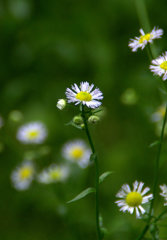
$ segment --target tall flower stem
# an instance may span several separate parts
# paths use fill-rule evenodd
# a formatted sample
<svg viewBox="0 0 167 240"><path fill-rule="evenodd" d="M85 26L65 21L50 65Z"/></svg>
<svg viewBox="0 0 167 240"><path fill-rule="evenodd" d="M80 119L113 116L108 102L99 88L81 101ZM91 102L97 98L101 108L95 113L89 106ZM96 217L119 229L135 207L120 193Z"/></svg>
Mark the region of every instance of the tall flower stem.
<svg viewBox="0 0 167 240"><path fill-rule="evenodd" d="M156 156L155 171L155 175L153 187L153 196L154 196L151 202L149 214L150 218L151 217L153 206L155 199L157 187L158 182L159 178L159 166L161 153L163 140L164 136L164 132L167 118L167 103L166 106L165 114L162 127L161 132L160 139L158 147L157 158Z"/></svg>
<svg viewBox="0 0 167 240"><path fill-rule="evenodd" d="M87 119L85 114L84 105L82 105L82 115L84 123L85 130L92 152L95 165L96 177L96 194L95 192L96 198L96 224L98 240L102 240L103 239L100 228L99 213L99 167L98 160L95 149L90 133L88 126Z"/></svg>
<svg viewBox="0 0 167 240"><path fill-rule="evenodd" d="M150 205L148 220L146 225L139 237L136 239L139 240L143 239L143 238L147 232L149 228L151 222L152 216L152 211L156 195L158 181L159 179L159 166L161 153L163 140L164 136L164 132L167 118L167 103L166 106L165 114L161 131L161 133L158 148L157 157L156 155L155 170L155 174L153 186L153 198ZM161 214L157 219L156 221L157 221L161 218Z"/></svg>

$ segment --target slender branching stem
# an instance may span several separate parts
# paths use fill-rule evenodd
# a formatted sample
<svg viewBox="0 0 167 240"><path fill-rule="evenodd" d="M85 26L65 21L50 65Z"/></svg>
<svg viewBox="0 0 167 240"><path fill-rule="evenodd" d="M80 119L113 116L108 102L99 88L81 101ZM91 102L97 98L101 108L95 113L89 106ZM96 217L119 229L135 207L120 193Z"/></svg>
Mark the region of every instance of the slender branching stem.
<svg viewBox="0 0 167 240"><path fill-rule="evenodd" d="M96 177L96 194L95 192L96 196L96 224L98 240L102 240L103 239L100 228L99 213L99 167L98 160L95 149L90 133L88 126L87 119L85 114L84 105L82 105L82 115L84 123L85 131L91 148L92 152L95 165Z"/></svg>
<svg viewBox="0 0 167 240"><path fill-rule="evenodd" d="M156 158L155 169L155 174L153 188L153 198L150 205L148 220L146 225L139 237L136 239L139 240L143 239L143 238L147 232L149 228L151 222L152 216L152 212L154 204L154 203L156 196L157 186L159 178L159 166L161 153L163 140L164 136L164 132L167 118L167 103L166 106L165 114L161 131L160 139L158 147L158 150ZM157 217L154 221L155 224L167 211L165 211Z"/></svg>

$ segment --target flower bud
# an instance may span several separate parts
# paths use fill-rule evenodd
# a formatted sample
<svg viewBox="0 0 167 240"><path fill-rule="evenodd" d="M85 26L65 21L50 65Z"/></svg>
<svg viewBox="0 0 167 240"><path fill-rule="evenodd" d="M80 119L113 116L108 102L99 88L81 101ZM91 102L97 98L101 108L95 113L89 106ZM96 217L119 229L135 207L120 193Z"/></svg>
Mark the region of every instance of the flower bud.
<svg viewBox="0 0 167 240"><path fill-rule="evenodd" d="M83 129L85 129L85 124L84 123L79 126Z"/></svg>
<svg viewBox="0 0 167 240"><path fill-rule="evenodd" d="M74 116L73 121L76 125L81 125L83 123L83 119L79 114L78 116Z"/></svg>
<svg viewBox="0 0 167 240"><path fill-rule="evenodd" d="M63 110L66 106L66 100L64 99L59 99L57 103L57 108L60 108L58 109Z"/></svg>
<svg viewBox="0 0 167 240"><path fill-rule="evenodd" d="M98 116L94 115L93 115L88 118L88 122L91 124L95 124L100 121L100 118Z"/></svg>

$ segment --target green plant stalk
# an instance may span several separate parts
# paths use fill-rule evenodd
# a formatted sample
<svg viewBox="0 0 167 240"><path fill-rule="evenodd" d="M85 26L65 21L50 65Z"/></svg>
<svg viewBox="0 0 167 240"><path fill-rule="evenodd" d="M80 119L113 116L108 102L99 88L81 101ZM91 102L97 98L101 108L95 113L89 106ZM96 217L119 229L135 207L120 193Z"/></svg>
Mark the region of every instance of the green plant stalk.
<svg viewBox="0 0 167 240"><path fill-rule="evenodd" d="M157 187L159 176L159 165L161 153L163 140L164 136L164 131L166 123L167 117L167 103L166 106L165 114L161 131L160 139L158 147L157 158L156 156L155 171L155 175L153 187L153 198L150 205L148 220L146 225L139 237L138 236L137 240L141 240L145 235L149 228L151 222L152 216L152 211L155 199ZM160 216L155 219L158 219L154 222L157 222L161 217L161 215L158 215ZM163 211L162 216L164 213ZM166 214L166 211L165 212Z"/></svg>
<svg viewBox="0 0 167 240"><path fill-rule="evenodd" d="M95 192L96 200L96 224L98 240L102 240L103 239L100 228L99 215L100 217L99 210L99 170L98 157L97 159L95 148L90 134L88 126L87 119L85 115L85 112L83 104L82 106L82 115L84 123L85 131L91 148L92 152L92 154L95 154L94 163L95 163L96 179L96 194Z"/></svg>
<svg viewBox="0 0 167 240"><path fill-rule="evenodd" d="M155 199L157 187L159 176L159 166L160 158L162 147L163 140L164 136L164 132L167 118L167 103L166 106L165 114L164 118L161 132L160 138L160 141L158 146L158 150L156 159L155 168L155 175L153 187L153 198L151 202L149 214L150 218L151 216L152 211L153 207L153 206Z"/></svg>

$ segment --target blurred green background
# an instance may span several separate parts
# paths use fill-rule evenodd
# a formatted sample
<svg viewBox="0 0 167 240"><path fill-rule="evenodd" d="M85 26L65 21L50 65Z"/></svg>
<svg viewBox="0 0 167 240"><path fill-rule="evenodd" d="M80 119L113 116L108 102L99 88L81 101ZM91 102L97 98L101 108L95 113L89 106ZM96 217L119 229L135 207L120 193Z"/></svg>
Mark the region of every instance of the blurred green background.
<svg viewBox="0 0 167 240"><path fill-rule="evenodd" d="M105 238L114 240L123 239L134 240L144 226L143 222L128 214L121 213L115 203L115 196L122 184L127 183L131 184L134 180L144 181L148 186L152 186L154 174L154 162L157 148L148 148L149 144L157 139L155 132L155 127L150 121L150 117L157 107L163 103L164 97L159 88L161 84L153 77L148 68L150 63L145 51L140 50L136 53L132 53L128 46L129 39L139 35L138 31L140 27L134 1L130 0L77 1L61 0L0 0L0 113L4 120L4 125L0 130L0 140L2 147L0 155L1 161L0 188L1 195L0 200L1 211L0 216L0 240L50 240L54 239L69 240L75 240L96 239L95 224L95 207L93 195L70 205L65 203L84 189L94 184L94 167L92 166L84 170L79 170L65 183L53 184L48 186L44 186L34 182L29 190L21 192L16 191L11 184L10 177L12 171L25 157L25 152L35 150L19 143L16 139L16 132L20 124L32 121L40 120L46 124L49 132L49 136L43 147L47 146L49 150L46 154L36 159L36 165L41 168L53 162L61 162L60 154L62 145L68 140L78 138L86 139L84 132L69 126L64 126L78 112L72 107L61 112L56 107L57 99L65 97L65 89L72 84L87 81L96 84L104 94L103 104L106 109L106 115L99 124L90 128L98 151L101 173L107 170L115 172L100 186L100 207L105 226L110 234ZM151 25L161 27L165 32L163 38L155 41L155 48L158 55L166 50L167 27L166 16L166 0L157 1L149 0L146 2ZM133 88L138 97L138 103L131 105L121 103L121 95L129 88ZM167 165L166 158L167 149L165 141L161 162L160 183L167 183L166 169ZM9 116L12 110L20 110L24 117L21 123L12 122ZM163 200L156 202L156 212L163 208ZM167 237L167 230L161 228L161 237Z"/></svg>

